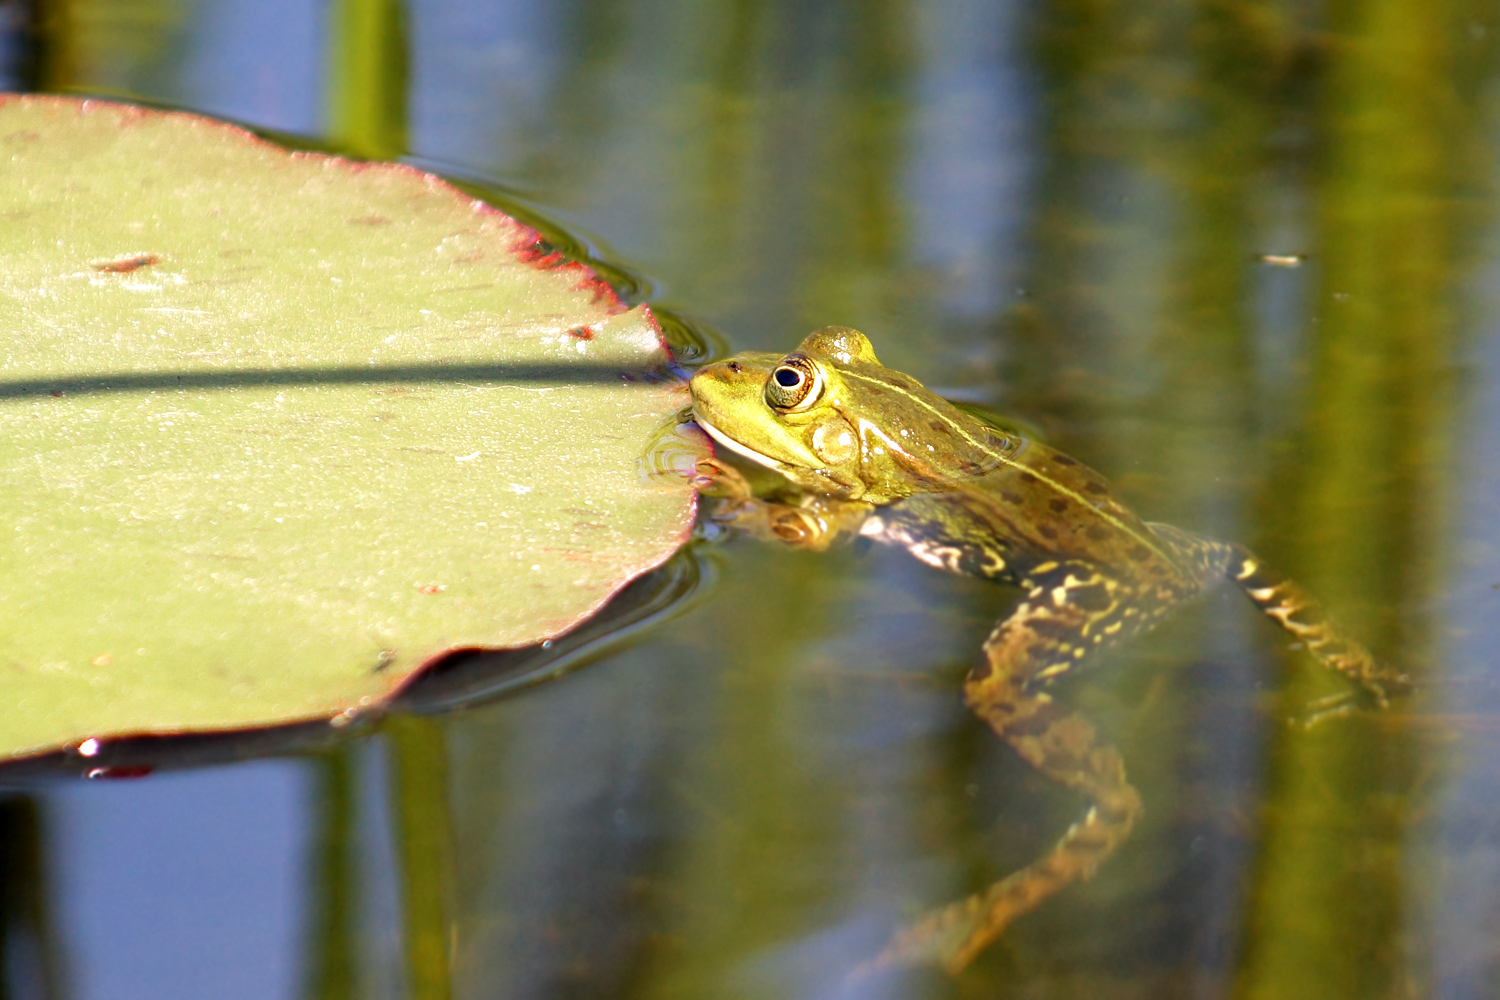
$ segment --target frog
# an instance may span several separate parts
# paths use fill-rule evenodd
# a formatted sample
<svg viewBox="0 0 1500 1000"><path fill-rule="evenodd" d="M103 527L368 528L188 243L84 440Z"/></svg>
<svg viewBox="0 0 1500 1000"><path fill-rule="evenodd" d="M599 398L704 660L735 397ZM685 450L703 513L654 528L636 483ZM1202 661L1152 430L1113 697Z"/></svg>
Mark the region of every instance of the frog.
<svg viewBox="0 0 1500 1000"><path fill-rule="evenodd" d="M1017 428L950 403L910 376L880 364L869 337L850 327L830 326L811 332L790 354L748 352L702 366L689 379L692 419L716 446L702 474L719 500L710 517L723 527L818 552L846 539L865 539L902 549L929 567L1019 586L1020 599L995 625L962 685L963 701L1005 744L1046 778L1084 797L1086 809L1043 856L967 898L943 907L897 933L866 970L930 960L958 973L997 939L1008 926L1065 887L1091 877L1131 834L1145 808L1118 751L1091 721L1053 696L1053 682L1093 661L1106 649L1148 630L1165 615L1218 582L1231 582L1324 666L1347 680L1347 692L1319 710L1318 718L1363 705L1382 708L1412 688L1408 675L1380 665L1364 645L1345 632L1304 587L1277 572L1243 545L1205 538L1169 525L1144 521L1123 503L1102 475ZM742 467L769 477L773 488L756 488Z"/></svg>

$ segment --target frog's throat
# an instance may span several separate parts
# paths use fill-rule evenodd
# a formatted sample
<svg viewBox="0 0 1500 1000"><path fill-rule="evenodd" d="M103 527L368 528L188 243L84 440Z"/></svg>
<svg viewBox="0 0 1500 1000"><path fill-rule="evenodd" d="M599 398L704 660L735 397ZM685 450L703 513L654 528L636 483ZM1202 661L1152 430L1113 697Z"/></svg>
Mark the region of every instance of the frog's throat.
<svg viewBox="0 0 1500 1000"><path fill-rule="evenodd" d="M730 437L699 416L695 414L694 419L714 440L742 457L784 474L787 467L785 464L756 451Z"/></svg>

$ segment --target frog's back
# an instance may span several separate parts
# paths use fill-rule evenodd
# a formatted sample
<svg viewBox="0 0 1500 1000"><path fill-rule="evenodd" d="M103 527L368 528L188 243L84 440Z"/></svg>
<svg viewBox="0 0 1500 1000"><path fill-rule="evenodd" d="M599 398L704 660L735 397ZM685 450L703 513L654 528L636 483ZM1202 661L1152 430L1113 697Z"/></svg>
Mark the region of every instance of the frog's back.
<svg viewBox="0 0 1500 1000"><path fill-rule="evenodd" d="M1005 579L1021 579L1037 564L1076 560L1112 570L1120 577L1175 588L1192 588L1194 573L1181 550L1192 543L1191 535L1162 537L1116 498L1106 479L1078 461L1037 442L1023 439L992 467L946 490L912 496L882 510L876 527L886 539L903 545L923 561L956 572Z"/></svg>
<svg viewBox="0 0 1500 1000"><path fill-rule="evenodd" d="M979 478L974 491L984 501L992 523L1043 555L1081 558L1107 565L1145 565L1154 559L1172 562L1171 556L1158 542L1153 531L1119 500L1103 476L1074 459L1038 442L1027 440L1007 461Z"/></svg>

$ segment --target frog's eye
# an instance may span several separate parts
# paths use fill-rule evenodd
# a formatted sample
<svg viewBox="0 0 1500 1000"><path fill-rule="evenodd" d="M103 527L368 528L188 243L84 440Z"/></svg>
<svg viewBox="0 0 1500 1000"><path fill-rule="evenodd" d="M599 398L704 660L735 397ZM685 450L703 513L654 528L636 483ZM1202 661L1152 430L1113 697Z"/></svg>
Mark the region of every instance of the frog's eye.
<svg viewBox="0 0 1500 1000"><path fill-rule="evenodd" d="M822 377L820 372L810 360L800 355L789 355L772 372L765 385L765 398L771 406L784 411L795 411L807 409L817 400L822 388Z"/></svg>

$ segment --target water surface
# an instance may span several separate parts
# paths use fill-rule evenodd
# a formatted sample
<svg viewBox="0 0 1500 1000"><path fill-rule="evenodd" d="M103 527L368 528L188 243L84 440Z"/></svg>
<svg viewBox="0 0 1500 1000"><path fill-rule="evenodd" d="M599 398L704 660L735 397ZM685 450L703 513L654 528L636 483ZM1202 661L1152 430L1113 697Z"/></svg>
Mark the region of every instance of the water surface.
<svg viewBox="0 0 1500 1000"><path fill-rule="evenodd" d="M957 685L1013 590L933 573L896 551L850 549L818 557L735 540L695 550L704 585L678 616L555 682L449 714L397 716L381 729L307 751L120 782L25 784L3 798L5 992L24 997L706 997L1500 997L1500 693L1491 664L1500 631L1500 245L1495 226L1497 15L1488 5L1391 0L1320 5L828 2L341 0L15 0L0 4L0 79L13 88L110 95L223 115L305 144L413 162L471 182L602 266L626 292L727 349L789 350L809 328L837 322L867 331L886 362L949 394L1012 413L1111 478L1143 517L1246 543L1315 590L1382 657L1419 677L1422 695L1384 717L1346 717L1303 732L1282 719L1337 686L1235 593L1215 592L1058 691L1114 736L1147 803L1147 821L1095 878L1020 922L966 974L843 982L901 921L1031 860L1076 818L1082 803L1029 771L961 709Z"/></svg>

